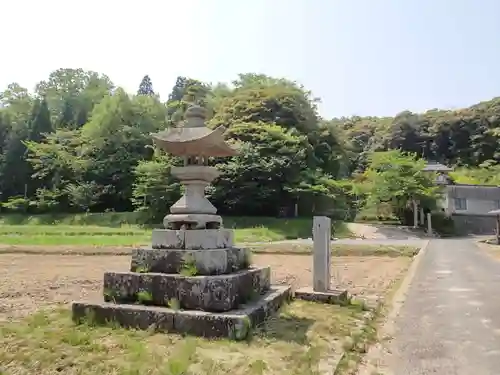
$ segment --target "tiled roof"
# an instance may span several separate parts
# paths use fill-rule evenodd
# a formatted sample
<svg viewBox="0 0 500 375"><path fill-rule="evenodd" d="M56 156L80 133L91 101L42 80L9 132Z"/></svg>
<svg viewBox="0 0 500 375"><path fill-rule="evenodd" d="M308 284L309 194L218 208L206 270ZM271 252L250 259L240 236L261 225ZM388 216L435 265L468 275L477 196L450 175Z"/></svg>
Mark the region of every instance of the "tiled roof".
<svg viewBox="0 0 500 375"><path fill-rule="evenodd" d="M454 169L441 164L436 162L428 161L426 167L425 165L424 171L431 171L440 172L451 171Z"/></svg>

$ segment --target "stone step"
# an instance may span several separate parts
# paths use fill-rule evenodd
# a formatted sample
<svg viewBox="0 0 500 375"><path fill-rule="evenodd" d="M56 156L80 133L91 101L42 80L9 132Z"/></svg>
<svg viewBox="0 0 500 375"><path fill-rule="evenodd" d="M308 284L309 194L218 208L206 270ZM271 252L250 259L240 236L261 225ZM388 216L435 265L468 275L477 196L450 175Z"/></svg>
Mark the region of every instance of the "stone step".
<svg viewBox="0 0 500 375"><path fill-rule="evenodd" d="M225 313L219 313L189 310L177 310L165 307L125 304L74 302L72 306L72 318L77 323L82 323L86 320L94 324L105 324L116 323L123 327L141 329L152 329L162 332L183 333L212 338L219 337L225 337L233 339L242 339L246 338L251 329L261 323L268 317L273 314L286 302L291 299L291 286L273 286L267 293L257 300Z"/></svg>
<svg viewBox="0 0 500 375"><path fill-rule="evenodd" d="M241 270L231 274L207 276L189 276L177 274L127 272L105 272L104 277L104 298L105 302L124 303L135 303L158 306L175 307L185 309L219 312L231 310L246 302L257 298L268 290L270 286L270 267L253 267L245 270Z"/></svg>
<svg viewBox="0 0 500 375"><path fill-rule="evenodd" d="M208 275L227 274L239 270L248 268L250 264L251 251L248 249L231 247L222 249L203 249L197 250L175 249L158 249L148 248L132 249L131 272L137 272L179 273L186 268L191 268L196 271L196 275Z"/></svg>

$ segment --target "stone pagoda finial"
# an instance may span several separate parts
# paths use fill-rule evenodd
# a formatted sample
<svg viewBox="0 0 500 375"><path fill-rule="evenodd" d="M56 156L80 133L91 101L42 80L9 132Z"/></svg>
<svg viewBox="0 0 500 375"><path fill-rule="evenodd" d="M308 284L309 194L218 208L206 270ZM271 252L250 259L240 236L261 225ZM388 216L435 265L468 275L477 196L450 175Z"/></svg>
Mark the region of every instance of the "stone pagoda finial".
<svg viewBox="0 0 500 375"><path fill-rule="evenodd" d="M184 128L194 128L205 127L205 122L207 115L207 110L202 107L197 105L193 105L186 110L184 117L185 121L184 122Z"/></svg>

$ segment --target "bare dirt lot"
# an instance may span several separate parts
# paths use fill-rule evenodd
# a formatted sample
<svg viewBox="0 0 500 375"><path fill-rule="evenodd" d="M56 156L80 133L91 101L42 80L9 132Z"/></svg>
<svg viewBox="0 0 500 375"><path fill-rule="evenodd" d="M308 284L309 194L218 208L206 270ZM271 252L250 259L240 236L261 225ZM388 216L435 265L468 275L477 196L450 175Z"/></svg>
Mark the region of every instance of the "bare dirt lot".
<svg viewBox="0 0 500 375"><path fill-rule="evenodd" d="M0 258L0 320L23 317L40 308L69 303L74 300L100 300L102 296L102 280L104 271L125 271L129 269L130 256L95 256L2 254ZM411 260L407 257L363 257L333 257L332 262L332 284L346 287L353 295L382 296L393 281L406 270ZM253 262L257 265L268 265L272 267L273 284L287 283L297 287L312 285L312 257L304 255L293 256L289 255L261 254L253 256Z"/></svg>

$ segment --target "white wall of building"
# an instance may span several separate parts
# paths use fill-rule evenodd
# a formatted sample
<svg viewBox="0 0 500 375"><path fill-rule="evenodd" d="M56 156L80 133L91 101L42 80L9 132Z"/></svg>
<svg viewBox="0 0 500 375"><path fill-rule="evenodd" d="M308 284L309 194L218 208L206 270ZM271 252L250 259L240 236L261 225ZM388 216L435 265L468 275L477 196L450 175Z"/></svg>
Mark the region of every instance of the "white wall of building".
<svg viewBox="0 0 500 375"><path fill-rule="evenodd" d="M451 185L446 187L446 192L442 201L441 206L447 214L480 215L487 215L490 211L495 210L500 208L500 187L480 186L469 186ZM458 187L460 189L459 193L452 191Z"/></svg>

